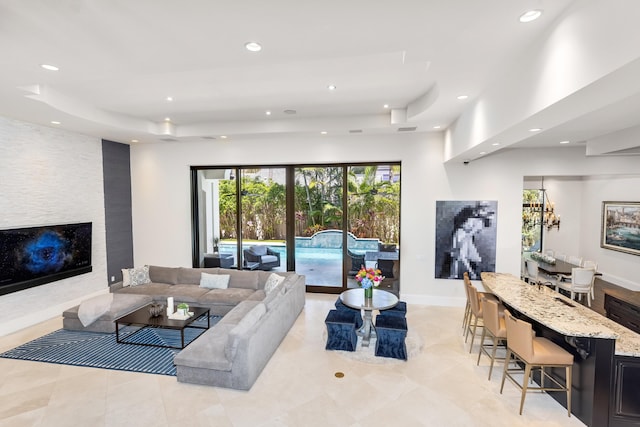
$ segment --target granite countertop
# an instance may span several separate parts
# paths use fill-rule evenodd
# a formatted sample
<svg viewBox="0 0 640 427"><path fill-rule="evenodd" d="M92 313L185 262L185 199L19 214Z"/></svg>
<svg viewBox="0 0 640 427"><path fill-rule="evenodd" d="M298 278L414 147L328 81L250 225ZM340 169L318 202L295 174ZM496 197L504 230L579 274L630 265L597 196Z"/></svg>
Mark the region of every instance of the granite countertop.
<svg viewBox="0 0 640 427"><path fill-rule="evenodd" d="M511 274L482 272L481 275L483 286L497 296L507 304L532 319L566 336L589 337L607 339L616 339L615 354L636 357L640 357L640 335L580 304L556 292L552 289L528 284ZM562 301L570 303L573 307L566 305Z"/></svg>

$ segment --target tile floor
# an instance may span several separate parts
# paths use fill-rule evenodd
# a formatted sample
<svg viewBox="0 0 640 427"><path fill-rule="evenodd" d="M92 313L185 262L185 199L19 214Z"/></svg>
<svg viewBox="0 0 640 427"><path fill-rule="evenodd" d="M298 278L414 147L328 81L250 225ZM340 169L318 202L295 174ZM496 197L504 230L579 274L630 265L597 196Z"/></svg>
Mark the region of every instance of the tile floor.
<svg viewBox="0 0 640 427"><path fill-rule="evenodd" d="M503 396L499 392L501 363L488 382L488 360L484 356L476 367L477 346L470 355L461 333L462 308L408 305L408 325L421 339L423 347L419 354L406 362L392 360L385 364L371 364L334 352L324 350L324 317L336 299L334 295L308 294L305 309L251 390L246 392L178 383L174 377L0 359L0 427L111 426L157 427L183 425L196 426L389 426L546 426L584 426L576 417L567 417L566 410L546 394L528 393L523 416L518 416L519 392L513 384L506 382ZM61 318L51 320L0 339L1 352L61 327ZM336 378L335 372L344 372L344 378Z"/></svg>

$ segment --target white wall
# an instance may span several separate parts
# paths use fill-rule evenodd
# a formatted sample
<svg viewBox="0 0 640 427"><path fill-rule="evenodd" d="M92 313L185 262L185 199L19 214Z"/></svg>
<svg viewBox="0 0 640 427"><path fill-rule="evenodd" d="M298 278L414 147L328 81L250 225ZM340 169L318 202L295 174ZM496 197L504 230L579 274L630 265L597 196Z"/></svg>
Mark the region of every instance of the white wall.
<svg viewBox="0 0 640 427"><path fill-rule="evenodd" d="M61 223L93 222L92 255L93 272L9 294L0 296L0 336L22 328L61 314L63 310L92 294L106 291L106 255L101 140L59 130L7 119L0 117L0 229Z"/></svg>
<svg viewBox="0 0 640 427"><path fill-rule="evenodd" d="M257 139L225 142L177 143L132 146L132 174L134 246L134 258L137 265L149 264L179 266L191 266L191 238L189 165L240 165L339 162L402 161L401 247L402 251L401 280L402 298L428 304L461 304L464 298L463 290L458 281L435 279L435 200L498 200L497 270L519 275L520 263L521 200L524 176L549 175L585 175L597 170L603 173L620 173L637 169L637 161L633 158L584 158L584 148L554 150L550 154L544 150L509 150L468 164L443 164L443 139L441 134L407 134L401 135L352 136L293 139ZM562 196L558 194L555 201L559 209L564 209ZM567 225L562 231L577 228L566 217ZM568 204L579 203L580 196ZM579 241L587 239L579 235ZM590 254L581 248L581 253Z"/></svg>

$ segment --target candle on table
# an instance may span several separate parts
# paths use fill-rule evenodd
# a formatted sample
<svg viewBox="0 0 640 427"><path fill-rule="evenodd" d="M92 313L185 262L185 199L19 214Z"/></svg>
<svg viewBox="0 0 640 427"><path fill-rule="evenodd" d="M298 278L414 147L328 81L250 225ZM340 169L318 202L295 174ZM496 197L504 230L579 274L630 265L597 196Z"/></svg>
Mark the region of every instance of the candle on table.
<svg viewBox="0 0 640 427"><path fill-rule="evenodd" d="M174 298L172 297L168 297L167 300L167 315L169 315L173 314L174 304Z"/></svg>

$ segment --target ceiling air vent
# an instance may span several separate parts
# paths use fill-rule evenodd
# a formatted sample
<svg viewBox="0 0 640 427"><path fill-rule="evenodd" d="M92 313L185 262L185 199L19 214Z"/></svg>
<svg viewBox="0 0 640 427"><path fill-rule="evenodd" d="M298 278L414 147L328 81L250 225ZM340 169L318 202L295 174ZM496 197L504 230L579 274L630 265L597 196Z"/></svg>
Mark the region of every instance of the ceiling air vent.
<svg viewBox="0 0 640 427"><path fill-rule="evenodd" d="M357 133L361 133L364 131L361 129L352 129L354 130L349 130L349 133L353 133L353 134Z"/></svg>
<svg viewBox="0 0 640 427"><path fill-rule="evenodd" d="M172 138L160 138L161 141L168 142L176 142L179 140Z"/></svg>
<svg viewBox="0 0 640 427"><path fill-rule="evenodd" d="M216 138L212 136L203 136L202 139L209 140L215 140Z"/></svg>
<svg viewBox="0 0 640 427"><path fill-rule="evenodd" d="M400 127L396 130L399 132L411 132L416 130L418 128L415 126L413 127Z"/></svg>

